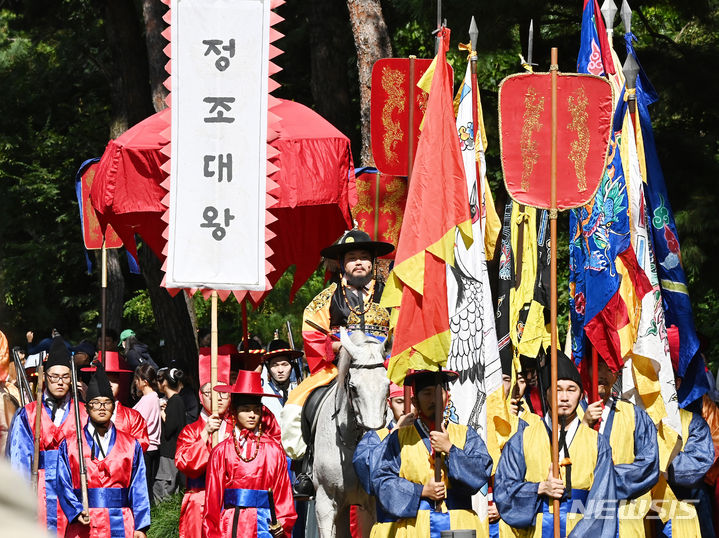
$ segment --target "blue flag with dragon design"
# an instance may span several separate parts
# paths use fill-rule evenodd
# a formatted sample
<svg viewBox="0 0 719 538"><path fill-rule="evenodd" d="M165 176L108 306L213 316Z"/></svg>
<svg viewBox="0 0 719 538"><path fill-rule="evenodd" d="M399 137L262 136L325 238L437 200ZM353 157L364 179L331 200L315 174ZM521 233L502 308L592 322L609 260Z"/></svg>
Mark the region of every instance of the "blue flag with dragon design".
<svg viewBox="0 0 719 538"><path fill-rule="evenodd" d="M665 316L667 325L675 325L679 329L680 348L677 374L684 379L677 392L680 406L684 407L704 394L709 388L702 357L698 354L699 344L694 322L692 308L681 258L680 246L675 221L655 143L649 107L658 100L658 95L639 62L633 43L637 38L630 33L625 35L627 54L632 54L640 67L636 85L637 109L643 137L647 174L647 180L644 186L647 208L651 223L652 244L655 254Z"/></svg>

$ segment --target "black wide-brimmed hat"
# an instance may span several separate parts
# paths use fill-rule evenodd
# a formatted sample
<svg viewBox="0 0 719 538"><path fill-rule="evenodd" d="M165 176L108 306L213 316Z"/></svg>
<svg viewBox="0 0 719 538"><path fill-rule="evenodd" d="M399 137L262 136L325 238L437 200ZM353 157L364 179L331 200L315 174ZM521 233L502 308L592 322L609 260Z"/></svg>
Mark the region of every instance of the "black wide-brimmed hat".
<svg viewBox="0 0 719 538"><path fill-rule="evenodd" d="M288 342L280 339L275 339L268 344L266 353L264 354L262 358L265 363L271 359L278 356L285 356L290 360L303 356L303 352L291 348Z"/></svg>
<svg viewBox="0 0 719 538"><path fill-rule="evenodd" d="M409 370L406 375L404 383L413 387L415 395L423 389L429 386L435 386L439 384L446 386L458 378L459 374L455 371L449 370L434 371L428 370Z"/></svg>
<svg viewBox="0 0 719 538"><path fill-rule="evenodd" d="M354 250L366 250L370 252L374 258L389 254L394 250L394 246L390 243L379 241L372 241L369 235L363 231L356 228L345 233L337 242L321 251L321 255L326 258L333 259L338 259L347 252Z"/></svg>

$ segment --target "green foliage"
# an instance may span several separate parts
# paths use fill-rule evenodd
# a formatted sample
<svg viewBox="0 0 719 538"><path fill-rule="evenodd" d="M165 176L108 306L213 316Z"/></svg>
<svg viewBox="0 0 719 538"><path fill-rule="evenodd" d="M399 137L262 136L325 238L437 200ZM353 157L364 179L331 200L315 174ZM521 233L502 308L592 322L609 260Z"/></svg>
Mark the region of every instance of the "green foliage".
<svg viewBox="0 0 719 538"><path fill-rule="evenodd" d="M0 215L0 285L3 290L3 300L0 304L0 317L16 342L27 328L42 333L57 325L65 329L68 336L79 336L79 325L88 319L86 312L92 309L96 294L92 280L86 275L73 182L75 172L84 159L100 153L104 145L108 121L106 96L107 88L98 63L103 61L102 54L91 57L83 46L85 39L100 40L100 25L90 11L81 17L83 31L79 34L67 25L64 15L80 6L77 2L65 2L46 13L47 17L60 17L50 26L43 26L47 20L38 15L33 27L26 27L26 14L0 10L0 78L3 82L3 98L0 102Z"/></svg>
<svg viewBox="0 0 719 538"><path fill-rule="evenodd" d="M144 289L135 292L133 297L126 302L123 309L123 317L128 327L154 327L155 319L148 291Z"/></svg>
<svg viewBox="0 0 719 538"><path fill-rule="evenodd" d="M151 525L147 535L148 538L175 538L179 536L179 527L180 511L182 502L183 494L179 492L168 497L151 508Z"/></svg>

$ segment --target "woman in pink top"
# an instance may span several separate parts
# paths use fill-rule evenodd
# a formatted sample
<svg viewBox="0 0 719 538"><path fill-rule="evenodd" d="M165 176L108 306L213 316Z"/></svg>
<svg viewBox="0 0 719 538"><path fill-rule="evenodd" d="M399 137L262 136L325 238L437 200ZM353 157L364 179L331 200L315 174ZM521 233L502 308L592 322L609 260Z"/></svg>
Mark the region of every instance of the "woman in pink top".
<svg viewBox="0 0 719 538"><path fill-rule="evenodd" d="M161 430L161 414L160 401L157 392L158 388L155 369L149 364L145 363L136 368L133 381L136 391L142 396L133 408L141 414L146 421L150 445L144 454L148 486L148 491L152 492L154 482L159 462L159 449Z"/></svg>

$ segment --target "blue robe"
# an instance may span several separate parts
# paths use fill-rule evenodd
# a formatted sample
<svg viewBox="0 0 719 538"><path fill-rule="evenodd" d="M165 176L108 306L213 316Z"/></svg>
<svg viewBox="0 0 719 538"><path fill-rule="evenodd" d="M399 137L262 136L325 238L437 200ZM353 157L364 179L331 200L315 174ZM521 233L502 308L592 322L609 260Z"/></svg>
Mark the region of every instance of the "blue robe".
<svg viewBox="0 0 719 538"><path fill-rule="evenodd" d="M619 450L619 444L624 435L631 435L633 439L633 463L618 463L614 464L617 500L634 499L650 491L657 481L659 476L659 460L657 436L657 431L651 419L645 411L630 403L612 401L607 420L602 433L615 451ZM615 427L619 421L617 413L633 412L633 431L621 431ZM615 453L613 460L618 460Z"/></svg>
<svg viewBox="0 0 719 538"><path fill-rule="evenodd" d="M83 451L87 467L88 492L91 523L90 528L75 521L83 509L81 499L78 446L76 442L65 440L60 444L56 486L60 503L70 522L66 536L76 537L87 536L93 537L132 538L135 530L147 529L150 525L150 501L147 486L145 465L141 446L137 440L111 426L111 436L106 458L99 460L99 448L94 442L86 427L82 429Z"/></svg>
<svg viewBox="0 0 719 538"><path fill-rule="evenodd" d="M683 433L687 432L681 450L668 466L667 473L667 481L671 489L679 500L694 499L700 501L693 506L696 510L703 538L714 537L710 501L703 486L703 480L714 460L714 449L709 426L701 415L680 409ZM659 526L663 534L668 537L672 537L672 520L663 525L660 521Z"/></svg>
<svg viewBox="0 0 719 538"><path fill-rule="evenodd" d="M615 477L610 447L606 439L581 423L569 447L572 463L573 488L571 500L564 497L561 501L561 536L603 538L615 538L617 531L616 504L610 502L616 499ZM543 421L530 425L520 420L518 430L505 445L495 474L494 499L501 517L510 526L521 529L534 528L534 537L553 538L552 514L548 511L552 501L538 494L539 482L527 481L525 477L528 469L527 462L539 458L544 462L551 462L551 433ZM572 507L584 506L583 516L567 534L568 512L575 518ZM587 441L596 438L596 456L592 456L593 461L587 462L584 453L589 453L592 447L586 445ZM532 442L530 455L525 452L525 435L531 435L530 439L541 439L541 443ZM583 477L592 477L589 489L579 489ZM536 470L545 480L550 466L542 464L544 468ZM580 446L579 436L585 439L585 446ZM593 463L593 469L585 467Z"/></svg>
<svg viewBox="0 0 719 538"><path fill-rule="evenodd" d="M472 428L451 423L446 427L453 445L444 461L443 470L447 488L446 511L436 511L427 499L422 498L423 485L434 475L430 463L431 446L427 435L416 423L395 431L373 449L370 459L370 490L375 493L388 522L394 522L394 528L374 529L372 536L429 536L444 530L463 528L482 528L477 516L471 509L471 497L487 484L492 468L492 460L483 441ZM413 477L412 481L402 476Z"/></svg>

